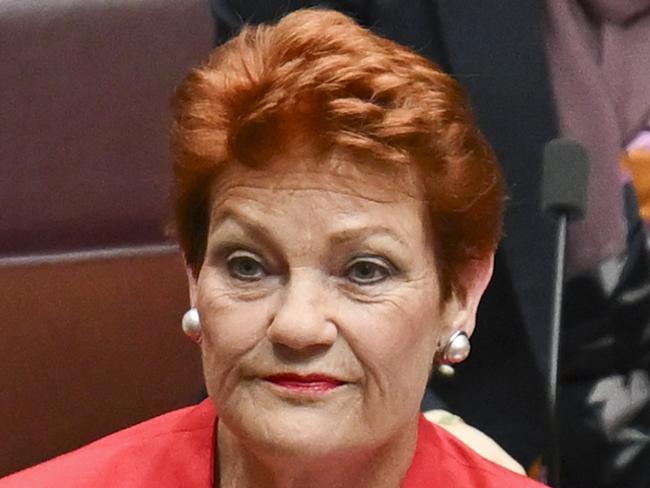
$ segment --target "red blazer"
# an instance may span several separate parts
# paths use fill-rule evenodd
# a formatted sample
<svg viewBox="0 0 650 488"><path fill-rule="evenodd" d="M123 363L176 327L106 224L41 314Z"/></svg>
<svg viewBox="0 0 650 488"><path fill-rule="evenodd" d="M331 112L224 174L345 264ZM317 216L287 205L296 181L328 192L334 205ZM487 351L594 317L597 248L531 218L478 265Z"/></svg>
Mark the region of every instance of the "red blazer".
<svg viewBox="0 0 650 488"><path fill-rule="evenodd" d="M73 488L134 487L178 488L183 487L212 488L215 451L214 432L218 418L210 399L198 405L171 412L108 436L77 450L0 480L0 488L65 487ZM538 488L543 485L485 460L443 429L433 425L421 416L419 421L417 446L414 458L401 488Z"/></svg>

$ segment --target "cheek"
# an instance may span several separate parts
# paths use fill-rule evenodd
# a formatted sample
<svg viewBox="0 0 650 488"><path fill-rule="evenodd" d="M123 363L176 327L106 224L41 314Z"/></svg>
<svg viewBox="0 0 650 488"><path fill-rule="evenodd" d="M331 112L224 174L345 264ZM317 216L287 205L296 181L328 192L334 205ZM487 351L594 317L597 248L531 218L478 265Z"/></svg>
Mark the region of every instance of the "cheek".
<svg viewBox="0 0 650 488"><path fill-rule="evenodd" d="M225 396L232 383L237 377L240 358L250 351L265 337L269 318L268 300L243 301L235 298L216 280L211 280L209 275L199 281L197 291L197 306L201 318L202 330L202 350L204 373L208 389L213 397Z"/></svg>
<svg viewBox="0 0 650 488"><path fill-rule="evenodd" d="M265 334L269 313L268 300L254 300L248 301L239 299L225 286L220 283L218 277L208 272L199 280L197 290L197 306L200 314L203 334L203 343L208 347L230 352L234 354L248 350Z"/></svg>
<svg viewBox="0 0 650 488"><path fill-rule="evenodd" d="M434 354L440 327L436 326L437 308L433 306L430 298L421 293L412 293L407 302L398 298L377 303L367 304L357 304L340 317L349 342L355 353L382 390L387 388L394 389L394 382L409 388L426 381ZM418 300L412 299L419 296Z"/></svg>
<svg viewBox="0 0 650 488"><path fill-rule="evenodd" d="M204 303L197 301L202 323L203 337L203 344L208 348L218 350L223 354L232 355L238 355L251 349L266 333L267 314L263 307L249 304L241 304L225 298L217 298Z"/></svg>

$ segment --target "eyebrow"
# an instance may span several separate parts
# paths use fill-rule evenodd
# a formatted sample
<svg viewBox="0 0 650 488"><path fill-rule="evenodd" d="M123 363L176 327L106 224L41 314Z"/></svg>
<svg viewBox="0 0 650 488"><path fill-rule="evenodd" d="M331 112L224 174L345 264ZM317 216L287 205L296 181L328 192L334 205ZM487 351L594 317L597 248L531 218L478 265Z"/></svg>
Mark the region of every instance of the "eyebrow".
<svg viewBox="0 0 650 488"><path fill-rule="evenodd" d="M277 247L277 245L265 226L255 219L229 208L227 208L216 213L213 217L214 218L209 235L213 235L218 232L221 226L228 221L232 221L251 234L253 238L273 247Z"/></svg>
<svg viewBox="0 0 650 488"><path fill-rule="evenodd" d="M231 208L226 208L217 212L214 216L213 227L209 235L215 234L224 223L231 220L248 232L254 239L275 250L279 250L280 247L274 238L272 233L258 220ZM408 242L388 227L383 225L367 225L338 230L328 237L330 245L339 245L357 241L362 241L369 237L385 236L398 243L404 246L408 246Z"/></svg>
<svg viewBox="0 0 650 488"><path fill-rule="evenodd" d="M388 227L380 225L371 225L369 226L354 227L349 229L343 229L330 236L330 242L333 244L341 244L356 241L360 241L368 237L385 236L405 246L409 244L391 229Z"/></svg>

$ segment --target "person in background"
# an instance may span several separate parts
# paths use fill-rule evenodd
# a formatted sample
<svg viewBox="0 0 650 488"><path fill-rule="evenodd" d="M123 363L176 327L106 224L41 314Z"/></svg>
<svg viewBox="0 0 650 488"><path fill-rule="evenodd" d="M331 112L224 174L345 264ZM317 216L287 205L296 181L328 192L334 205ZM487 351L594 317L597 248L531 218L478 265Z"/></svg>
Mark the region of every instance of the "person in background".
<svg viewBox="0 0 650 488"><path fill-rule="evenodd" d="M620 162L639 161L639 148L650 119L650 3L646 0L520 0L516 2L444 0L331 0L325 1L211 0L218 45L234 34L243 24L270 20L298 7L319 6L339 9L381 35L412 48L442 66L468 90L481 127L505 169L509 198L505 219L505 236L496 257L494 276L479 311L479 328L473 342L481 347L449 380L432 378L423 403L425 409L442 406L457 413L495 439L522 464L534 467L547 442L545 383L548 361L554 225L540 214L541 156L545 143L563 134L584 144L592 160L588 214L582 222L570 225L560 396L563 472L567 487L650 487L650 324L650 265L633 187L642 187L649 168L638 165L629 173Z"/></svg>

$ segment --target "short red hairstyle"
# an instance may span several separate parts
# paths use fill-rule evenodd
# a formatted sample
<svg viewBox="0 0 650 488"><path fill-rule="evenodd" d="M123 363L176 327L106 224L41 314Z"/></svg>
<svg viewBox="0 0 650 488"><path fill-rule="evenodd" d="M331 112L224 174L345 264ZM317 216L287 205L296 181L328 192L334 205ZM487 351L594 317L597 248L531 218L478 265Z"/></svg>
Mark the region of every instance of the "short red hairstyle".
<svg viewBox="0 0 650 488"><path fill-rule="evenodd" d="M177 90L173 100L173 119L171 145L174 159L173 203L175 232L189 264L197 276L204 259L210 210L210 189L221 170L234 161L253 166L263 165L270 155L280 153L289 138L307 141L324 154L334 148L349 150L365 161L375 161L378 167L416 165L421 176L429 206L443 295L447 298L452 291L464 294L463 277L474 260L488 258L494 251L500 238L504 189L501 173L492 151L477 128L466 99L458 83L425 58L404 47L369 32L341 13L325 10L309 9L293 12L274 25L249 26L213 52L205 64L191 72Z"/></svg>

